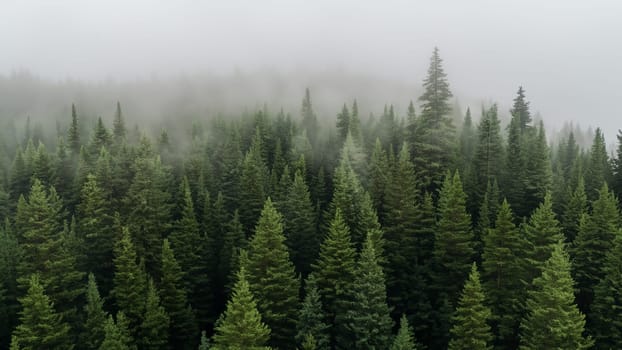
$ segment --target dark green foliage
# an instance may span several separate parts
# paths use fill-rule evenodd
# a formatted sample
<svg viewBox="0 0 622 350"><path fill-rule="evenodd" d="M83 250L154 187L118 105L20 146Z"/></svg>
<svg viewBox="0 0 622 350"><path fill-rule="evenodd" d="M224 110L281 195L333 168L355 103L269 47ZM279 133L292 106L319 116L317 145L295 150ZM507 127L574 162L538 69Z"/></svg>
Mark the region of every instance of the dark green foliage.
<svg viewBox="0 0 622 350"><path fill-rule="evenodd" d="M317 118L313 109L309 90L307 87L305 90L305 95L302 102L302 107L301 111L302 119L302 127L306 132L308 138L312 145L315 144L318 136L318 125Z"/></svg>
<svg viewBox="0 0 622 350"><path fill-rule="evenodd" d="M78 124L78 119L75 105L72 103L72 109L71 116L72 118L70 127L68 131L68 135L67 139L72 155L76 159L80 152L81 147L80 132L80 128Z"/></svg>
<svg viewBox="0 0 622 350"><path fill-rule="evenodd" d="M602 270L604 275L594 289L594 302L591 308L591 312L588 316L590 320L590 333L594 336L597 349L614 349L622 346L622 324L619 316L622 309L622 273L620 272L622 265L622 239L618 233L615 238L613 247L608 253Z"/></svg>
<svg viewBox="0 0 622 350"><path fill-rule="evenodd" d="M29 284L27 293L20 301L22 308L20 315L20 323L15 330L13 334L12 343L18 343L20 348L25 350L46 349L73 349L73 344L70 337L70 329L61 316L55 312L53 304L45 293L44 288L36 274L29 276Z"/></svg>
<svg viewBox="0 0 622 350"><path fill-rule="evenodd" d="M117 102L115 114L113 124L113 137L116 144L121 144L126 138L127 132L124 118L122 112L121 107L119 102Z"/></svg>
<svg viewBox="0 0 622 350"><path fill-rule="evenodd" d="M77 208L79 225L78 229L84 242L84 251L88 253L89 258L85 265L86 270L92 272L100 283L101 289L106 293L110 292L112 285L111 280L113 269L113 246L115 237L115 233L113 229L113 213L111 212L108 200L109 194L98 182L96 177L89 174L81 192L81 201Z"/></svg>
<svg viewBox="0 0 622 350"><path fill-rule="evenodd" d="M440 194L439 205L439 220L434 245L434 255L436 268L435 283L439 292L447 295L452 303L456 302L460 289L453 281L460 280L465 280L468 275L475 253L473 246L473 234L471 228L471 220L469 215L466 211L465 204L466 200L459 174L457 172L452 176L449 172L446 177Z"/></svg>
<svg viewBox="0 0 622 350"><path fill-rule="evenodd" d="M598 198L592 204L592 213L588 216L584 215L581 220L578 233L571 251L573 258L573 276L577 283L577 302L582 312L589 315L590 311L589 307L594 297L593 289L604 276L603 268L607 254L613 244L614 239L619 233L620 214L617 205L618 201L605 183L598 192Z"/></svg>
<svg viewBox="0 0 622 350"><path fill-rule="evenodd" d="M310 274L305 281L305 290L306 294L298 314L296 340L298 344L302 345L303 350L309 337L313 337L314 349L319 350L326 350L330 349L329 334L329 330L330 326L325 323L325 317L319 292L317 286L317 282L314 275Z"/></svg>
<svg viewBox="0 0 622 350"><path fill-rule="evenodd" d="M597 198L599 189L601 188L604 182L609 180L611 176L611 171L604 136L600 128L597 128L589 155L589 160L585 182L586 193L589 200L593 200Z"/></svg>
<svg viewBox="0 0 622 350"><path fill-rule="evenodd" d="M580 221L582 216L587 213L587 197L585 191L583 176L580 176L577 186L572 193L568 201L565 205L565 209L563 214L561 223L566 237L566 241L570 242L574 241L579 231Z"/></svg>
<svg viewBox="0 0 622 350"><path fill-rule="evenodd" d="M290 260L283 232L282 217L277 211L269 197L265 203L255 230L255 234L249 244L248 251L248 258L244 266L248 272L248 283L257 303L257 307L262 316L262 318L271 330L271 338L269 344L276 348L286 349L293 348L293 340L295 333L298 305L299 281L295 274L294 267Z"/></svg>
<svg viewBox="0 0 622 350"><path fill-rule="evenodd" d="M169 317L164 308L161 304L158 292L152 280L149 280L147 290L145 305L145 312L142 323L140 327L140 343L142 349L155 350L163 350L168 348L168 336L170 321Z"/></svg>
<svg viewBox="0 0 622 350"><path fill-rule="evenodd" d="M536 278L533 283L534 289L530 291L526 306L526 315L521 322L521 342L520 349L524 350L533 349L589 349L593 343L592 339L584 337L585 316L579 310L574 301L573 287L574 283L570 274L571 267L568 256L560 242L553 245L549 259L543 264L541 276Z"/></svg>
<svg viewBox="0 0 622 350"><path fill-rule="evenodd" d="M412 328L409 326L408 321L405 315L402 315L400 322L400 326L391 346L389 350L417 350Z"/></svg>
<svg viewBox="0 0 622 350"><path fill-rule="evenodd" d="M351 307L353 299L353 292L352 288L356 274L356 268L355 263L356 251L351 241L350 232L343 219L341 212L338 208L331 223L328 233L321 246L318 260L313 266L313 272L317 279L318 289L322 298L322 304L326 312L328 322L333 325L331 332L331 341L333 342L342 335L346 335L348 331L343 327L347 326L341 321Z"/></svg>
<svg viewBox="0 0 622 350"><path fill-rule="evenodd" d="M262 317L257 309L257 305L251 292L244 267L242 267L237 274L237 280L233 288L231 299L227 303L226 309L217 322L215 327L214 344L211 349L220 350L238 349L259 350L265 350L269 349L266 345L270 337L270 330L268 326L262 322Z"/></svg>
<svg viewBox="0 0 622 350"><path fill-rule="evenodd" d="M451 108L449 100L452 96L439 53L436 47L431 58L427 76L423 83L424 92L418 99L422 103L420 116L415 123L414 134L411 142L413 149L413 160L421 183L426 189L431 190L439 188L443 176L452 164L455 153L453 138L455 130L450 116Z"/></svg>
<svg viewBox="0 0 622 350"><path fill-rule="evenodd" d="M354 349L387 349L391 343L391 331L393 323L390 317L390 309L387 304L385 281L384 274L378 262L372 239L369 235L360 254L356 271L356 275L353 285L353 307L346 313L347 327L354 340L352 344ZM338 344L344 348L346 344ZM346 336L341 333L340 338Z"/></svg>
<svg viewBox="0 0 622 350"><path fill-rule="evenodd" d="M478 141L475 152L474 159L474 172L476 179L474 196L477 203L481 201L488 185L493 183L501 177L501 172L504 156L504 150L501 137L500 122L497 116L497 107L496 104L485 111L478 126L477 133Z"/></svg>
<svg viewBox="0 0 622 350"><path fill-rule="evenodd" d="M129 229L123 228L122 235L115 245L114 252L114 264L115 270L113 282L114 286L112 293L115 299L116 305L127 317L130 329L134 335L138 334L138 328L144 314L145 304L145 299L147 288L147 277L144 271L144 266L138 262L134 245L131 239Z"/></svg>
<svg viewBox="0 0 622 350"><path fill-rule="evenodd" d="M86 303L84 310L86 317L83 336L81 342L85 349L94 350L98 350L105 336L105 325L108 319L108 315L103 308L104 303L100 296L94 275L91 272L88 277L88 283L86 291Z"/></svg>
<svg viewBox="0 0 622 350"><path fill-rule="evenodd" d="M523 230L526 241L525 252L526 250L526 267L525 274L521 276L526 284L530 284L534 278L538 277L542 272L541 270L545 262L549 259L554 248L557 243L563 240L563 236L558 222L552 209L552 203L550 194L547 194L543 202L533 213Z"/></svg>
<svg viewBox="0 0 622 350"><path fill-rule="evenodd" d="M21 250L16 239L11 231L8 219L5 219L5 227L0 232L0 346L6 347L9 343L11 334L11 330L15 327L17 320L17 314L19 307L18 299L17 268L21 255Z"/></svg>
<svg viewBox="0 0 622 350"><path fill-rule="evenodd" d="M488 322L491 317L491 311L485 304L485 295L481 286L477 266L473 263L470 273L463 290L455 313L452 319L451 338L448 349L451 350L492 349L491 343L493 338L490 326Z"/></svg>
<svg viewBox="0 0 622 350"><path fill-rule="evenodd" d="M240 182L240 220L244 227L248 235L256 223L262 210L263 204L267 196L268 174L268 170L261 152L262 148L262 138L257 128L252 144L243 161Z"/></svg>
<svg viewBox="0 0 622 350"><path fill-rule="evenodd" d="M391 175L386 153L379 139L376 139L374 148L371 156L368 173L370 177L369 182L369 191L374 207L379 213L380 218L384 221L384 208L383 208L385 193L387 189L387 184Z"/></svg>
<svg viewBox="0 0 622 350"><path fill-rule="evenodd" d="M513 107L511 111L512 118L517 120L519 128L522 134L532 126L530 124L532 120L531 115L529 109L529 102L525 98L525 92L522 86L520 86L517 92L517 96L515 97Z"/></svg>
<svg viewBox="0 0 622 350"><path fill-rule="evenodd" d="M617 198L622 198L622 130L618 130L617 138L617 142L616 157L613 161L612 168L612 188Z"/></svg>
<svg viewBox="0 0 622 350"><path fill-rule="evenodd" d="M160 294L162 305L170 317L170 347L177 349L191 349L195 347L198 340L199 332L196 326L193 312L188 304L187 293L183 284L183 273L178 263L167 239L162 243Z"/></svg>
<svg viewBox="0 0 622 350"><path fill-rule="evenodd" d="M518 324L522 310L520 303L524 298L524 286L520 278L524 268L523 256L524 252L524 242L521 237L518 230L513 223L513 214L508 203L503 201L495 222L495 228L486 230L483 239L482 270L481 276L487 295L486 304L491 306L493 313L499 343L511 346L517 342L517 336Z"/></svg>
<svg viewBox="0 0 622 350"><path fill-rule="evenodd" d="M524 148L525 154L524 172L525 176L523 184L524 188L523 206L525 210L530 211L536 208L544 199L547 192L551 190L552 176L551 164L549 157L549 150L547 144L545 131L542 121L536 132L535 130L528 135L526 141L527 143Z"/></svg>
<svg viewBox="0 0 622 350"><path fill-rule="evenodd" d="M130 334L128 322L123 313L121 312L117 314L117 320L116 324L111 314L108 318L104 327L105 333L105 337L99 349L102 350L136 350L136 346L133 339Z"/></svg>
<svg viewBox="0 0 622 350"><path fill-rule="evenodd" d="M297 272L305 276L310 272L310 265L316 258L319 251L320 242L320 238L317 233L316 228L314 208L311 202L310 193L301 173L297 171L294 177L294 181L284 202L279 206L283 212L284 220L284 231L292 262L293 262Z"/></svg>

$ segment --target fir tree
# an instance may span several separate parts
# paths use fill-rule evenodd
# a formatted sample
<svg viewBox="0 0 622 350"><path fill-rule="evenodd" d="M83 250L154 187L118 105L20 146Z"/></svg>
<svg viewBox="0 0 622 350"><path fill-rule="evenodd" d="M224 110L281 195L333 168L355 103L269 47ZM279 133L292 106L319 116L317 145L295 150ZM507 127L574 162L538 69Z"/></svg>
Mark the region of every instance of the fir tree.
<svg viewBox="0 0 622 350"><path fill-rule="evenodd" d="M430 190L438 189L442 178L453 161L454 153L454 144L452 140L454 129L450 116L451 108L448 101L452 96L447 78L443 68L438 48L435 48L431 58L427 76L423 83L424 92L418 99L422 103L420 115L416 122L415 133L411 142L413 149L413 160L423 187Z"/></svg>
<svg viewBox="0 0 622 350"><path fill-rule="evenodd" d="M72 118L70 127L68 133L68 138L69 148L75 160L80 152L81 147L80 132L80 128L78 124L78 119L76 109L74 104L72 104L72 109L71 116Z"/></svg>
<svg viewBox="0 0 622 350"><path fill-rule="evenodd" d="M510 347L515 347L519 317L522 311L520 301L525 299L522 291L524 287L520 277L524 267L521 253L524 248L524 243L517 228L513 223L513 214L508 203L504 200L497 216L494 229L487 229L483 239L484 244L482 258L482 280L488 296L487 304L491 306L497 331L499 342Z"/></svg>
<svg viewBox="0 0 622 350"><path fill-rule="evenodd" d="M121 103L117 102L116 109L114 117L113 126L113 135L115 143L118 144L122 143L125 140L127 132L125 124L124 116L123 116L120 104Z"/></svg>
<svg viewBox="0 0 622 350"><path fill-rule="evenodd" d="M183 284L183 273L179 264L176 259L172 249L168 240L164 239L162 247L161 266L160 294L162 305L170 317L170 325L169 329L170 337L170 345L175 349L191 349L195 347L195 343L199 333L195 323L194 315L188 303L186 291Z"/></svg>
<svg viewBox="0 0 622 350"><path fill-rule="evenodd" d="M584 314L590 315L590 305L593 300L594 294L593 288L604 276L603 267L605 263L607 252L611 249L615 237L619 232L620 214L617 206L618 202L605 183L598 192L598 199L592 203L592 215L584 216L579 226L579 230L571 252L573 256L573 276L577 283L577 303Z"/></svg>
<svg viewBox="0 0 622 350"><path fill-rule="evenodd" d="M574 303L573 282L570 273L570 264L568 256L561 242L553 245L550 257L544 264L541 276L536 278L533 283L534 289L530 291L526 306L526 315L521 322L521 350L534 349L586 349L591 347L593 343L592 339L583 336L585 323L585 317Z"/></svg>
<svg viewBox="0 0 622 350"><path fill-rule="evenodd" d="M85 348L91 350L98 350L105 336L105 331L104 329L108 316L103 307L104 302L101 298L99 293L94 275L91 272L88 277L88 283L86 293L86 304L84 308L84 313L86 314L86 318L84 326L84 334L82 338L82 343Z"/></svg>
<svg viewBox="0 0 622 350"><path fill-rule="evenodd" d="M587 214L587 197L585 191L583 176L580 176L577 186L572 193L568 201L565 205L564 211L561 222L566 237L566 241L572 243L575 239L579 231L580 218L585 214Z"/></svg>
<svg viewBox="0 0 622 350"><path fill-rule="evenodd" d="M100 350L136 350L136 346L132 343L134 342L130 334L128 327L128 322L123 313L121 312L117 314L117 320L116 324L111 314L108 318L104 326L105 333L105 337L99 349Z"/></svg>
<svg viewBox="0 0 622 350"><path fill-rule="evenodd" d="M138 334L138 328L143 317L145 306L144 302L147 288L147 278L144 270L144 266L138 262L135 249L128 228L123 228L122 235L115 245L114 252L114 263L115 271L113 280L114 286L112 293L115 299L116 305L127 317L130 329L134 335Z"/></svg>
<svg viewBox="0 0 622 350"><path fill-rule="evenodd" d="M589 155L589 162L587 168L587 174L585 180L586 193L589 200L595 200L598 196L598 192L604 182L609 180L611 176L611 171L604 136L600 128L597 128Z"/></svg>
<svg viewBox="0 0 622 350"><path fill-rule="evenodd" d="M151 350L163 350L168 348L168 332L170 319L163 306L161 306L160 299L158 292L152 280L149 279L145 304L145 313L140 328L141 341L140 341L142 349Z"/></svg>
<svg viewBox="0 0 622 350"><path fill-rule="evenodd" d="M61 316L55 312L53 304L44 292L44 288L40 282L38 275L34 274L29 277L29 286L26 295L19 300L22 307L20 314L20 323L16 328L13 334L12 344L19 344L19 348L24 349L73 349L74 347L70 338L70 327L64 321Z"/></svg>
<svg viewBox="0 0 622 350"><path fill-rule="evenodd" d="M515 96L513 107L510 112L511 112L512 118L517 120L521 133L523 133L531 127L530 123L532 120L531 115L529 109L529 102L525 98L525 91L522 86L519 86L516 98Z"/></svg>
<svg viewBox="0 0 622 350"><path fill-rule="evenodd" d="M262 148L262 140L258 129L257 128L252 145L245 157L242 166L242 172L240 180L240 219L246 230L247 234L251 232L259 217L265 200L267 195L266 191L266 187L268 183L268 171L263 157L261 152Z"/></svg>
<svg viewBox="0 0 622 350"><path fill-rule="evenodd" d="M333 325L331 332L331 340L333 344L338 336L346 334L347 330L342 322L337 321L343 319L347 311L352 307L353 295L353 285L356 273L356 265L355 261L356 251L350 239L350 232L343 219L341 212L338 208L331 223L328 233L321 246L318 260L312 267L317 280L318 290L322 298L322 303L326 311L328 323Z"/></svg>
<svg viewBox="0 0 622 350"><path fill-rule="evenodd" d="M309 336L313 337L315 349L320 350L326 350L330 349L329 334L329 328L331 327L324 322L325 317L320 296L317 285L317 282L314 275L310 273L305 282L305 290L306 294L298 314L296 340L298 344L303 345Z"/></svg>
<svg viewBox="0 0 622 350"><path fill-rule="evenodd" d="M248 281L252 292L257 302L257 307L265 322L271 330L270 345L276 348L293 348L292 342L295 332L296 315L298 307L299 282L295 274L294 267L290 260L283 233L282 216L278 213L269 197L263 209L248 249L248 258L245 267L248 272Z"/></svg>
<svg viewBox="0 0 622 350"><path fill-rule="evenodd" d="M316 115L313 109L310 94L309 88L305 88L305 95L302 102L302 107L301 111L302 119L302 128L305 130L310 142L313 146L316 143L318 130L318 124Z"/></svg>
<svg viewBox="0 0 622 350"><path fill-rule="evenodd" d="M415 350L417 349L414 337L413 336L413 329L409 326L408 321L405 315L402 315L400 322L400 326L391 346L389 350Z"/></svg>
<svg viewBox="0 0 622 350"><path fill-rule="evenodd" d="M378 262L374 247L372 238L368 236L358 261L355 280L352 286L354 293L353 308L347 311L346 318L350 334L354 341L352 344L354 349L387 349L391 343L391 331L393 323L390 317L390 309L387 304L386 290L384 274ZM346 344L337 344L345 348ZM344 334L339 338L345 338Z"/></svg>
<svg viewBox="0 0 622 350"><path fill-rule="evenodd" d="M588 315L590 322L589 330L596 340L596 349L614 349L622 346L622 323L619 317L622 306L622 274L619 272L622 265L622 239L617 233L613 247L609 252L603 267L603 277L594 288L594 302L591 308L591 314Z"/></svg>
<svg viewBox="0 0 622 350"><path fill-rule="evenodd" d="M616 157L613 161L612 168L613 175L612 182L612 188L617 198L622 198L622 130L618 130L617 138L617 142L618 146L616 150Z"/></svg>
<svg viewBox="0 0 622 350"><path fill-rule="evenodd" d="M241 267L237 274L237 280L233 288L231 299L227 303L226 309L217 322L215 327L214 344L212 349L219 350L237 349L260 350L265 350L269 349L266 345L270 337L270 330L268 326L262 322L262 317L257 309L257 305L253 296L250 290L245 269Z"/></svg>
<svg viewBox="0 0 622 350"><path fill-rule="evenodd" d="M453 317L453 325L450 331L451 335L451 339L448 349L453 350L488 349L492 349L491 343L493 338L490 326L488 322L491 317L491 310L485 305L485 296L480 283L479 275L476 264L473 263L469 277L466 282L455 313Z"/></svg>

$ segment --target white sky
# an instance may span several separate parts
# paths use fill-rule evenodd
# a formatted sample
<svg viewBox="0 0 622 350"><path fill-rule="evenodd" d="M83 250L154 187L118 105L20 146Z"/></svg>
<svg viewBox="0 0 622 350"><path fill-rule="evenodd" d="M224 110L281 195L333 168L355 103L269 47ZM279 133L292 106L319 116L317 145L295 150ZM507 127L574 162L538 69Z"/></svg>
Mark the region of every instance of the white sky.
<svg viewBox="0 0 622 350"><path fill-rule="evenodd" d="M574 120L583 125L601 125L609 136L622 125L619 105L622 100L622 1L526 0L519 1L491 0L451 1L445 0L382 1L274 0L253 1L231 0L212 1L186 0L56 0L52 1L0 0L0 75L24 68L46 79L121 80L203 72L229 74L237 69L250 71L265 68L286 72L296 70L312 71L339 68L352 72L419 85L425 74L432 47L439 46L453 91L462 100L479 99L509 104L519 84L524 86L535 110L540 111L546 120Z"/></svg>

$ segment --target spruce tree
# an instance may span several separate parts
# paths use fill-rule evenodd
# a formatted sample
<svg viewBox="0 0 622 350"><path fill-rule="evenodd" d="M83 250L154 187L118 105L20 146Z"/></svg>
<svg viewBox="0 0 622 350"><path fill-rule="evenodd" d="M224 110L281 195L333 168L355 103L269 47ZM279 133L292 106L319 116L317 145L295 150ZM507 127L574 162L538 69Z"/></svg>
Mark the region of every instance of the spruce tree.
<svg viewBox="0 0 622 350"><path fill-rule="evenodd" d="M318 135L318 126L317 117L313 109L310 94L309 88L305 88L305 95L302 102L302 107L301 111L302 119L302 128L305 130L311 144L315 145Z"/></svg>
<svg viewBox="0 0 622 350"><path fill-rule="evenodd" d="M115 271L113 280L114 286L112 293L118 308L127 317L132 334L138 334L138 328L143 317L145 308L145 299L147 287L147 277L143 266L137 259L136 252L128 229L124 226L121 236L115 244L114 253L114 263Z"/></svg>
<svg viewBox="0 0 622 350"><path fill-rule="evenodd" d="M313 272L317 279L318 289L322 299L322 304L326 310L328 324L332 324L331 335L331 343L335 344L335 339L341 335L346 335L348 331L343 323L338 321L344 319L347 311L352 307L353 295L353 285L356 274L356 251L351 241L350 232L343 219L341 211L337 209L327 234L321 246L317 262L313 266Z"/></svg>
<svg viewBox="0 0 622 350"><path fill-rule="evenodd" d="M520 278L524 265L522 253L524 247L524 243L517 228L513 223L513 214L506 200L504 200L498 213L494 229L487 229L483 237L482 271L481 276L487 295L487 305L490 305L494 315L493 319L498 335L498 342L508 347L516 347L518 324L522 310L520 303L524 298L523 292L524 286Z"/></svg>
<svg viewBox="0 0 622 350"><path fill-rule="evenodd" d="M614 195L605 183L598 192L598 198L592 204L592 213L588 216L584 216L579 227L579 231L575 240L571 251L573 258L573 276L577 283L577 303L584 314L590 315L590 305L593 300L594 294L593 288L604 276L603 268L607 254L613 244L614 239L619 232L620 214L617 206L618 202Z"/></svg>
<svg viewBox="0 0 622 350"><path fill-rule="evenodd" d="M309 191L300 171L297 171L294 177L294 182L290 188L287 198L281 206L284 219L284 233L286 238L285 242L288 246L292 262L293 262L297 272L305 277L310 271L310 265L316 259L319 249L320 243L320 238L316 230L316 226L314 209L312 204Z"/></svg>
<svg viewBox="0 0 622 350"><path fill-rule="evenodd" d="M251 232L259 217L265 200L267 196L268 172L262 152L262 138L257 128L252 144L243 161L240 182L240 199L239 203L240 209L240 219L248 235Z"/></svg>
<svg viewBox="0 0 622 350"><path fill-rule="evenodd" d="M391 333L393 322L390 317L390 309L386 302L387 297L384 274L378 262L372 238L368 236L358 261L355 280L352 286L354 295L352 307L345 315L350 335L354 341L350 344L336 344L344 348L349 345L356 349L386 349L390 346L392 338ZM340 338L347 338L343 333Z"/></svg>
<svg viewBox="0 0 622 350"><path fill-rule="evenodd" d="M473 262L468 279L465 284L455 313L452 319L451 338L448 349L453 350L492 349L491 345L493 337L490 326L488 323L492 315L491 311L485 304L485 295L480 282L479 275L476 264Z"/></svg>
<svg viewBox="0 0 622 350"><path fill-rule="evenodd" d="M581 217L585 214L587 214L587 197L585 191L583 176L580 176L577 186L573 191L568 201L565 206L561 222L566 237L566 241L572 243L575 239L579 231L579 225Z"/></svg>
<svg viewBox="0 0 622 350"><path fill-rule="evenodd" d="M437 271L435 277L435 282L439 293L446 294L452 304L458 299L459 288L454 281L465 280L468 275L475 252L473 248L473 234L471 228L471 220L465 206L466 197L463 190L460 175L456 172L453 176L448 172L440 194L439 205L440 218L434 244L434 255Z"/></svg>
<svg viewBox="0 0 622 350"><path fill-rule="evenodd" d="M149 279L145 303L145 311L140 328L140 339L141 349L150 350L164 350L168 348L168 334L170 322L169 317L164 308L161 304L158 292L152 280Z"/></svg>
<svg viewBox="0 0 622 350"><path fill-rule="evenodd" d="M270 337L270 329L263 321L248 283L245 268L241 267L237 274L237 280L233 288L231 299L227 303L226 309L217 322L215 327L214 342L212 349L217 350L239 349L258 350L266 350L270 349L266 345Z"/></svg>
<svg viewBox="0 0 622 350"><path fill-rule="evenodd" d="M316 279L314 275L310 274L305 281L305 290L306 294L298 314L296 340L299 345L303 345L309 336L313 337L315 344L315 349L320 350L330 350L329 333L330 326L325 323L325 317L319 292Z"/></svg>
<svg viewBox="0 0 622 350"><path fill-rule="evenodd" d="M13 334L12 343L19 344L19 348L24 349L57 349L61 350L74 348L70 336L70 328L68 324L64 322L63 317L55 312L54 306L49 297L45 294L43 285L40 282L38 275L34 274L29 277L29 283L28 290L25 296L20 299L20 303L22 307L20 314L20 323L16 328Z"/></svg>
<svg viewBox="0 0 622 350"><path fill-rule="evenodd" d="M389 350L416 350L417 348L413 334L413 329L409 326L408 321L405 315L402 315L400 322L400 326L391 346Z"/></svg>
<svg viewBox="0 0 622 350"><path fill-rule="evenodd" d="M590 327L589 328L590 333L594 336L596 344L595 349L615 349L622 346L622 323L619 316L622 309L622 275L619 270L622 265L622 238L617 233L613 247L608 253L603 268L604 276L594 288L594 301L591 307L591 314L588 315Z"/></svg>
<svg viewBox="0 0 622 350"><path fill-rule="evenodd" d="M117 313L117 320L116 324L111 314L108 318L104 326L105 333L105 337L99 349L100 350L135 350L137 349L131 336L128 326L128 321L122 312Z"/></svg>
<svg viewBox="0 0 622 350"><path fill-rule="evenodd" d="M528 223L524 225L523 230L526 243L525 249L526 267L525 272L521 275L525 283L530 284L534 278L538 277L542 272L541 270L547 260L550 258L556 244L563 239L560 226L552 209L552 204L551 195L547 194L543 202L532 214Z"/></svg>
<svg viewBox="0 0 622 350"><path fill-rule="evenodd" d="M500 122L497 116L497 107L494 103L483 115L477 130L478 139L474 159L474 171L476 178L475 201L480 202L483 197L488 185L492 183L500 178L504 154L500 128Z"/></svg>
<svg viewBox="0 0 622 350"><path fill-rule="evenodd" d="M183 283L183 273L168 240L164 239L162 246L161 267L160 294L162 305L170 317L170 325L169 329L170 337L170 345L175 349L191 349L195 347L199 332L196 326L193 312L188 304L187 293Z"/></svg>
<svg viewBox="0 0 622 350"><path fill-rule="evenodd" d="M388 181L391 174L386 153L382 146L380 139L377 138L374 146L369 165L369 169L368 172L370 177L369 182L369 191L374 207L379 213L380 219L384 221L384 211L383 204Z"/></svg>
<svg viewBox="0 0 622 350"><path fill-rule="evenodd" d="M120 103L117 101L116 109L114 117L113 126L113 134L114 140L117 145L121 144L125 140L127 133L124 117L122 112Z"/></svg>
<svg viewBox="0 0 622 350"><path fill-rule="evenodd" d="M587 168L587 172L585 180L586 193L589 200L595 200L598 196L598 192L606 181L609 181L611 177L611 171L604 136L600 128L596 128L595 134L589 156L589 162Z"/></svg>
<svg viewBox="0 0 622 350"><path fill-rule="evenodd" d="M94 275L91 272L88 277L88 283L86 293L86 304L84 308L84 313L86 314L86 318L84 326L84 333L81 342L86 350L97 350L103 341L105 334L104 328L108 317L108 315L103 308L104 302L101 298L99 293Z"/></svg>
<svg viewBox="0 0 622 350"><path fill-rule="evenodd" d="M421 112L419 117L416 121L415 133L411 142L413 149L413 161L422 185L426 190L434 190L439 188L443 176L453 162L455 150L452 137L455 130L450 116L451 108L449 100L452 96L439 53L438 48L434 48L427 74L423 83L424 93L418 98L421 103Z"/></svg>
<svg viewBox="0 0 622 350"><path fill-rule="evenodd" d="M541 276L536 278L533 283L534 289L530 291L526 304L526 315L521 322L521 350L536 349L589 349L593 343L592 339L584 336L585 317L579 310L574 301L574 282L570 274L571 265L567 254L564 250L561 241L553 245L550 257L543 265Z"/></svg>
<svg viewBox="0 0 622 350"><path fill-rule="evenodd" d="M80 128L78 124L78 119L75 105L73 103L72 106L71 118L72 116L71 124L69 129L67 138L69 145L69 149L71 150L72 156L76 159L80 152L81 147L80 134Z"/></svg>
<svg viewBox="0 0 622 350"><path fill-rule="evenodd" d="M296 315L298 307L299 280L295 274L294 267L290 259L283 232L282 217L277 211L269 197L266 201L248 248L248 258L245 267L248 272L248 281L252 292L257 302L257 307L265 322L271 330L271 338L269 344L276 348L294 348L292 341L295 335Z"/></svg>
<svg viewBox="0 0 622 350"><path fill-rule="evenodd" d="M613 161L612 168L613 175L612 182L612 188L617 198L622 198L622 130L618 130L618 134L616 135L617 139L617 143L616 156Z"/></svg>

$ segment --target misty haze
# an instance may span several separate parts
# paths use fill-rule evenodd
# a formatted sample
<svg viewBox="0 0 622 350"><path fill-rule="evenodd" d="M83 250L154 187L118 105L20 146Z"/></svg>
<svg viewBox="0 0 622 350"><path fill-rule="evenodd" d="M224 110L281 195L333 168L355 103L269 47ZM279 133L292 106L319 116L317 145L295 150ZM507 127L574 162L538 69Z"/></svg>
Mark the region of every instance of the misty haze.
<svg viewBox="0 0 622 350"><path fill-rule="evenodd" d="M614 1L377 1L163 1L6 1L0 5L0 222L0 349L152 350L177 349L221 350L622 349L622 213L622 125L617 106L622 97L618 82L622 76L622 5Z"/></svg>

